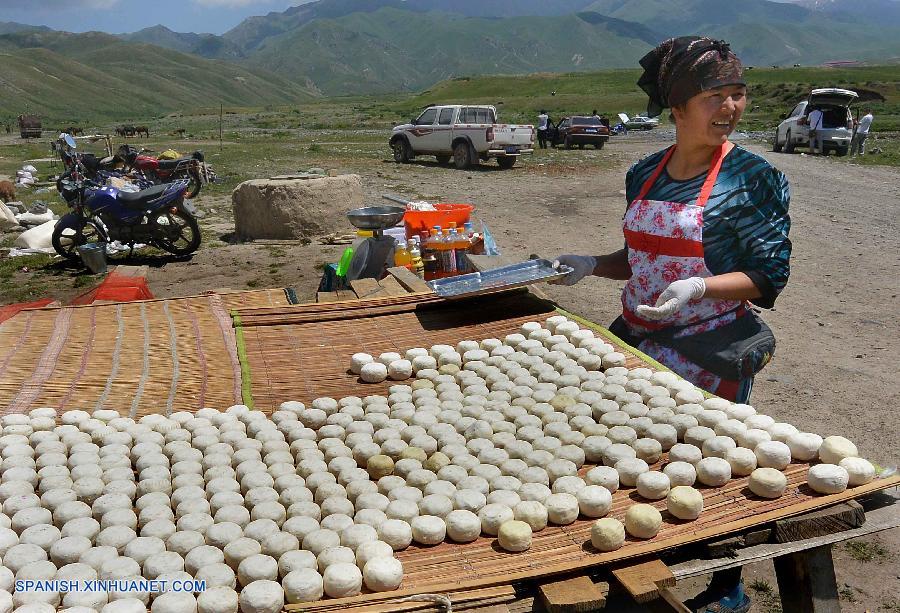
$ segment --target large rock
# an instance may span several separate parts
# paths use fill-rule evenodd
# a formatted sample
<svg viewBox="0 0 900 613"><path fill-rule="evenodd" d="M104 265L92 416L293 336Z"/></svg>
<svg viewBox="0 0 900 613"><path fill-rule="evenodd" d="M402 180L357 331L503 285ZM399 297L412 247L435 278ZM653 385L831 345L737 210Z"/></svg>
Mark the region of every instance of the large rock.
<svg viewBox="0 0 900 613"><path fill-rule="evenodd" d="M242 239L293 239L308 238L346 228L348 224L345 214L349 210L363 206L363 192L360 177L354 174L308 179L257 179L244 182L237 186L232 195L236 235Z"/></svg>

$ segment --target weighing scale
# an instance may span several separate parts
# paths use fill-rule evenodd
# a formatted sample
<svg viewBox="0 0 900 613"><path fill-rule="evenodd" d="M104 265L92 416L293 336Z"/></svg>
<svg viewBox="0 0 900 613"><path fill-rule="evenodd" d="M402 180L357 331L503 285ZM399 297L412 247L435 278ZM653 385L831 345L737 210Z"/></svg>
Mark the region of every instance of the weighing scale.
<svg viewBox="0 0 900 613"><path fill-rule="evenodd" d="M346 277L348 281L366 278L382 279L388 268L393 266L396 243L393 237L384 235L384 230L399 224L406 212L406 207L388 206L370 206L348 211L347 216L351 224L358 229L372 231L373 236L364 240L355 250L348 268Z"/></svg>

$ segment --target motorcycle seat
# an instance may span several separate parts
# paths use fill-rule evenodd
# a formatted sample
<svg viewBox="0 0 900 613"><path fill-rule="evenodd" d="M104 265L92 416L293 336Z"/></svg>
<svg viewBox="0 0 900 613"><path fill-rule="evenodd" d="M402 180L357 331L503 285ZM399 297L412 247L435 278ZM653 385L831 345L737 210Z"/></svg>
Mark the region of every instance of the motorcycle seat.
<svg viewBox="0 0 900 613"><path fill-rule="evenodd" d="M184 157L179 159L171 160L159 160L159 169L168 170L174 169L181 163L187 162L191 161L191 158Z"/></svg>
<svg viewBox="0 0 900 613"><path fill-rule="evenodd" d="M117 198L121 203L130 208L137 208L135 209L145 208L148 204L162 196L166 191L169 186L165 184L156 186L137 192L119 192Z"/></svg>

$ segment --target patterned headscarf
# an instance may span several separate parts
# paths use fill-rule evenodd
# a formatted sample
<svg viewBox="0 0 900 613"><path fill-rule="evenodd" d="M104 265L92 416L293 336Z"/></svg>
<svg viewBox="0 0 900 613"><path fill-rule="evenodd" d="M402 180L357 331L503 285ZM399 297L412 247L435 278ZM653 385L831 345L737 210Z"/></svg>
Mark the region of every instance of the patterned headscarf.
<svg viewBox="0 0 900 613"><path fill-rule="evenodd" d="M726 42L698 36L686 36L666 40L640 60L644 72L637 83L649 96L647 111L649 117L659 116L663 109L682 104L698 93L724 85L745 85L742 64Z"/></svg>

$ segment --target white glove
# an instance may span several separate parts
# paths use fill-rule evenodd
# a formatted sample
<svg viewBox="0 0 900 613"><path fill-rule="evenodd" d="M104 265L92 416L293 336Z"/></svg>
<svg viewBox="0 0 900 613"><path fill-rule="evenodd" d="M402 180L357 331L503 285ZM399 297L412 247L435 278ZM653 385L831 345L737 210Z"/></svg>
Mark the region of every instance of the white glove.
<svg viewBox="0 0 900 613"><path fill-rule="evenodd" d="M637 306L636 311L637 315L647 320L657 321L669 318L692 301L699 300L704 296L706 289L705 281L697 276L673 282L660 294L655 306L641 305Z"/></svg>
<svg viewBox="0 0 900 613"><path fill-rule="evenodd" d="M558 256L553 263L553 267L557 268L561 265L565 265L574 269L570 273L559 279L552 282L556 284L571 286L575 284L583 278L592 274L597 264L596 258L592 256L584 256L567 254Z"/></svg>

